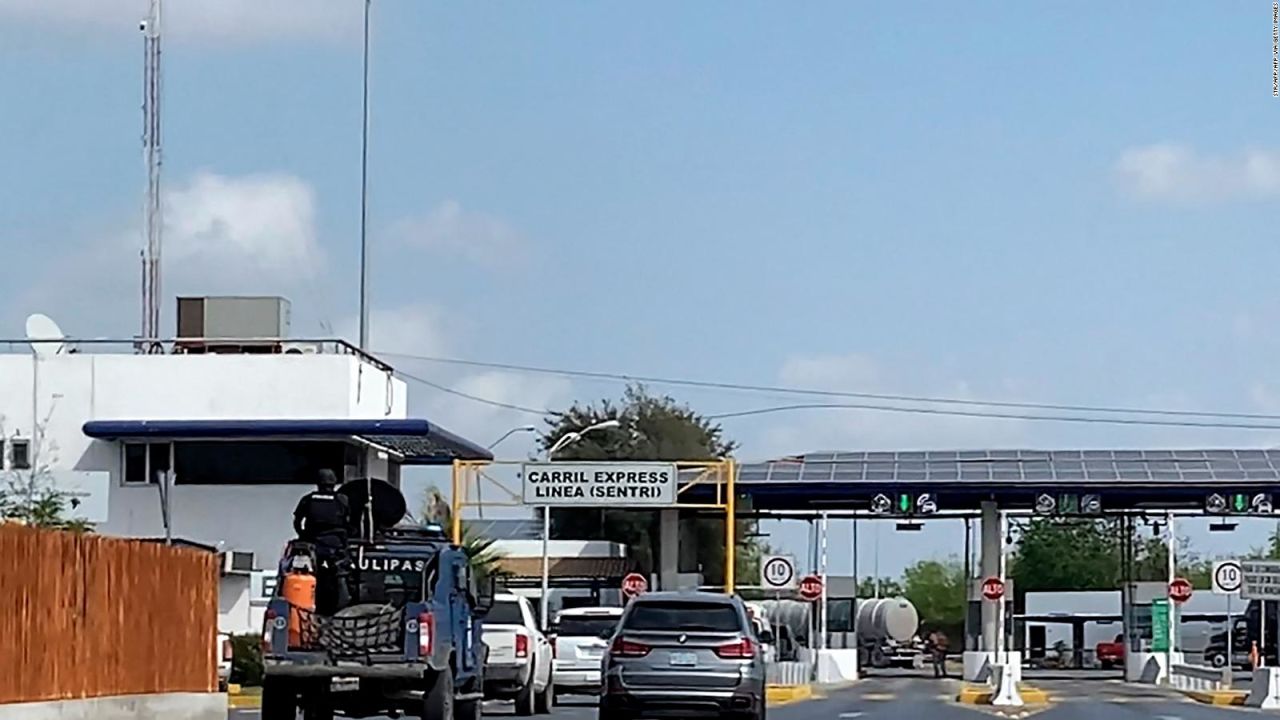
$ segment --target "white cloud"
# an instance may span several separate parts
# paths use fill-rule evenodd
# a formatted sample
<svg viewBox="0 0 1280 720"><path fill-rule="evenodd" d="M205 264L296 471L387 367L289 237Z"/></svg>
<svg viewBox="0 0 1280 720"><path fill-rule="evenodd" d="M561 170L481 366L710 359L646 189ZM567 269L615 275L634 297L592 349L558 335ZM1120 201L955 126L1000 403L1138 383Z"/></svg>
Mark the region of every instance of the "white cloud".
<svg viewBox="0 0 1280 720"><path fill-rule="evenodd" d="M1023 421L846 409L788 411L772 416L759 434L759 440L745 448L753 456L767 457L821 450L953 449L972 447L1013 447L1026 445L1028 424ZM786 360L779 371L779 382L788 386L848 392L894 393L885 376L891 374L870 356L853 353L845 355L794 356ZM925 394L970 399L975 398L968 382L954 381L928 390ZM793 398L775 404L808 403L903 405L898 402L814 397L809 399Z"/></svg>
<svg viewBox="0 0 1280 720"><path fill-rule="evenodd" d="M168 318L175 294L316 294L316 285L323 272L325 260L316 238L314 193L306 182L289 174L226 176L202 173L166 193L162 277L163 312ZM54 313L86 336L135 331L139 300L140 254L143 243L141 230L137 227L110 230L84 238L78 245L50 256L45 271L37 275L18 304L35 311Z"/></svg>
<svg viewBox="0 0 1280 720"><path fill-rule="evenodd" d="M1157 144L1127 149L1115 165L1116 177L1122 189L1140 199L1207 202L1238 199L1280 198L1280 151L1251 149L1232 155L1219 155L1200 153L1190 147L1174 144Z"/></svg>
<svg viewBox="0 0 1280 720"><path fill-rule="evenodd" d="M241 277L305 279L317 275L323 264L323 256L316 238L314 193L310 185L295 176L284 174L266 174L229 177L205 172L198 174L185 185L166 194L164 259L176 266L193 265Z"/></svg>
<svg viewBox="0 0 1280 720"><path fill-rule="evenodd" d="M359 1L323 0L166 0L162 9L165 37L208 39L226 44L240 44L294 38L329 40L344 40L359 37L362 26L362 5ZM149 0L0 0L0 18L55 27L99 31L137 32L140 21L148 14Z"/></svg>
<svg viewBox="0 0 1280 720"><path fill-rule="evenodd" d="M492 267L516 265L527 257L527 241L525 237L502 220L487 214L465 210L457 201L449 200L422 215L404 219L395 226L394 233L405 243L431 251L460 256L479 264Z"/></svg>

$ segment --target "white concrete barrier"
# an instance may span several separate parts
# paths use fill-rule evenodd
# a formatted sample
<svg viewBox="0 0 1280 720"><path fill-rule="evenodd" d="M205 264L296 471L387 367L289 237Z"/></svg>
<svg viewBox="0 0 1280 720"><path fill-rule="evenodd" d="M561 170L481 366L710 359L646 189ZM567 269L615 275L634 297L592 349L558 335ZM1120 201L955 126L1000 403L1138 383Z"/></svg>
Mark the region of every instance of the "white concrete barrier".
<svg viewBox="0 0 1280 720"><path fill-rule="evenodd" d="M1180 691L1192 691L1205 692L1230 689L1232 681L1232 671L1228 668L1215 668L1203 666L1180 664L1174 664L1170 674L1170 686Z"/></svg>
<svg viewBox="0 0 1280 720"><path fill-rule="evenodd" d="M1280 668L1258 668L1253 671L1252 683L1245 704L1252 707L1266 709L1275 709L1280 708Z"/></svg>
<svg viewBox="0 0 1280 720"><path fill-rule="evenodd" d="M227 720L228 695L221 693L166 693L159 694L116 696L70 700L7 704L0 704L0 720Z"/></svg>
<svg viewBox="0 0 1280 720"><path fill-rule="evenodd" d="M818 651L816 671L816 678L819 683L835 683L856 681L859 677L858 658L858 651L854 649L830 649Z"/></svg>
<svg viewBox="0 0 1280 720"><path fill-rule="evenodd" d="M803 685L813 681L814 667L812 663L800 661L789 661L787 662L776 662L769 665L766 669L768 683L772 685Z"/></svg>
<svg viewBox="0 0 1280 720"><path fill-rule="evenodd" d="M1014 666L1005 664L991 665L991 677L994 688L991 703L994 706L1019 707L1024 704L1018 690L1018 679L1020 672L1014 672Z"/></svg>

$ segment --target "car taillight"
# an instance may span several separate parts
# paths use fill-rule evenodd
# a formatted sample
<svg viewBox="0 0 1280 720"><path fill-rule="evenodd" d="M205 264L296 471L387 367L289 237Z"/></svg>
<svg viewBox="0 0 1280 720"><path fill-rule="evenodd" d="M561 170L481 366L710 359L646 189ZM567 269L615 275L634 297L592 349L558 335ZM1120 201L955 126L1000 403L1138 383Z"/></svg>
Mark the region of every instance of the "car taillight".
<svg viewBox="0 0 1280 720"><path fill-rule="evenodd" d="M610 649L611 656L618 657L643 657L649 654L651 650L650 646L635 642L618 638L613 643Z"/></svg>
<svg viewBox="0 0 1280 720"><path fill-rule="evenodd" d="M272 654L272 635L274 624L277 614L274 610L269 608L265 613L264 627L260 645L262 654L267 655Z"/></svg>
<svg viewBox="0 0 1280 720"><path fill-rule="evenodd" d="M529 636L522 634L517 634L515 638L515 656L518 658L527 658L529 654Z"/></svg>
<svg viewBox="0 0 1280 720"><path fill-rule="evenodd" d="M745 639L741 641L720 646L715 649L715 654L719 657L725 659L749 659L755 656L755 645L749 640Z"/></svg>
<svg viewBox="0 0 1280 720"><path fill-rule="evenodd" d="M430 657L433 653L435 629L435 621L433 613L428 612L419 614L418 632L419 634L419 657Z"/></svg>
<svg viewBox="0 0 1280 720"><path fill-rule="evenodd" d="M222 642L222 660L228 662L233 660L233 646L230 639L227 639Z"/></svg>

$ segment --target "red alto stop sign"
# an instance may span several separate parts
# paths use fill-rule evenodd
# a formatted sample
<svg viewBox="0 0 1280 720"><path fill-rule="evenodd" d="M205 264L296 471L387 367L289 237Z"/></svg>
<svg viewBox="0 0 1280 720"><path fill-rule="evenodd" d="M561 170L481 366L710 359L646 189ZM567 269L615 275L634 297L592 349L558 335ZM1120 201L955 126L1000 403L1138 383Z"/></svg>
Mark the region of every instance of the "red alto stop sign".
<svg viewBox="0 0 1280 720"><path fill-rule="evenodd" d="M1006 590L1005 583L1000 578L994 577L987 577L982 584L982 593L985 598L992 601L1001 599L1004 595Z"/></svg>
<svg viewBox="0 0 1280 720"><path fill-rule="evenodd" d="M624 596L629 597L634 597L647 591L648 587L648 582L644 576L638 573L631 573L624 577L621 587Z"/></svg>
<svg viewBox="0 0 1280 720"><path fill-rule="evenodd" d="M809 575L801 579L798 590L800 597L804 600L812 602L820 599L823 591L823 583L822 578L816 575Z"/></svg>
<svg viewBox="0 0 1280 720"><path fill-rule="evenodd" d="M1187 579L1179 577L1170 582L1169 587L1169 595L1170 599L1177 603L1185 603L1190 599L1193 593L1193 586Z"/></svg>

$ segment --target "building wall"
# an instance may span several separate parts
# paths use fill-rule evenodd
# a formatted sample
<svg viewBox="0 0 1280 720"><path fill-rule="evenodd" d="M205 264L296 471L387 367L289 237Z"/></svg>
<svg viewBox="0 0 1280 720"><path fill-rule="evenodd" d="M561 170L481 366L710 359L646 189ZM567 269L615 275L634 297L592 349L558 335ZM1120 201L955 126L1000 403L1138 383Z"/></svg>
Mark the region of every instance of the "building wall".
<svg viewBox="0 0 1280 720"><path fill-rule="evenodd" d="M222 575L219 585L219 613L218 630L225 633L242 634L262 630L261 624L255 628L251 625L250 586L250 576L246 574Z"/></svg>
<svg viewBox="0 0 1280 720"><path fill-rule="evenodd" d="M86 420L260 418L264 419L405 418L408 387L401 381L352 355L183 355L77 354L56 355L37 361L29 354L0 354L0 429L6 437L32 437L34 426L41 426L42 436L33 439L34 462L55 474L74 471L99 477L108 489L104 520L94 517L101 533L155 538L164 535L157 487L122 486L122 456L119 443L90 440L81 431ZM258 567L273 567L283 545L292 535L292 509L308 488L300 485L178 486L173 487L173 536L227 549L254 551ZM369 469L386 473L387 462L371 452Z"/></svg>

